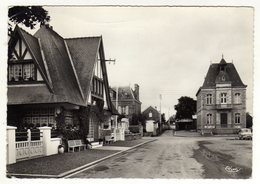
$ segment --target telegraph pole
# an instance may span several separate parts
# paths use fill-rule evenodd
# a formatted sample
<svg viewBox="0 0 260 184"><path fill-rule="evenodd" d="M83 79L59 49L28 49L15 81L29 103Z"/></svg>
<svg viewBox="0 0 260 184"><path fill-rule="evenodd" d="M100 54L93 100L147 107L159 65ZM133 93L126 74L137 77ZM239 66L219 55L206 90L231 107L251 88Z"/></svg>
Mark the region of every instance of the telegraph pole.
<svg viewBox="0 0 260 184"><path fill-rule="evenodd" d="M162 123L161 120L162 122L161 117L161 103L162 95L161 94L159 95L160 99L160 112L159 110L160 114L159 112L160 116L159 119L160 123L159 121L160 126L160 130L159 128L161 134L162 127Z"/></svg>
<svg viewBox="0 0 260 184"><path fill-rule="evenodd" d="M116 92L116 108L118 112L118 87L117 85ZM118 116L117 114L115 120L116 118L116 122L115 126L117 129L117 122Z"/></svg>

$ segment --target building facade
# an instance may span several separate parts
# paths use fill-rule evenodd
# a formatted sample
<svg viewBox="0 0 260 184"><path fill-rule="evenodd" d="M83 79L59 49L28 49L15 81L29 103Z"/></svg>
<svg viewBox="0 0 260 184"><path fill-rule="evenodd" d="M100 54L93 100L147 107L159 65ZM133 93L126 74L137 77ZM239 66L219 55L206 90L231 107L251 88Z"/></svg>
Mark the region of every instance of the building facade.
<svg viewBox="0 0 260 184"><path fill-rule="evenodd" d="M156 132L155 132L158 127L158 125L160 121L160 114L157 109L151 106L149 106L149 107L145 109L142 113L142 114L145 119L145 128L146 132L150 132L154 134L156 134Z"/></svg>
<svg viewBox="0 0 260 184"><path fill-rule="evenodd" d="M115 109L112 104L109 93L109 86L107 76L104 51L102 37L64 38L54 31L51 26L42 26L33 36L17 26L8 43L8 83L7 124L21 128L36 128L42 126L50 126L56 129L58 120L67 128L72 128L81 129L85 127L85 136L93 140L100 138L100 127L102 123L110 123L112 114L117 114Z"/></svg>
<svg viewBox="0 0 260 184"><path fill-rule="evenodd" d="M196 95L197 97L197 130L203 133L209 132L210 133L222 134L229 133L236 133L238 129L246 127L246 85L242 81L233 63L227 63L222 57L220 63L215 64L211 64L208 71L203 84L199 89Z"/></svg>
<svg viewBox="0 0 260 184"><path fill-rule="evenodd" d="M110 94L112 102L114 106L117 106L118 113L124 116L130 120L130 123L133 116L133 114L137 115L141 114L141 103L139 97L139 85L137 84L134 85L134 91L130 86L124 87L113 88L110 90Z"/></svg>

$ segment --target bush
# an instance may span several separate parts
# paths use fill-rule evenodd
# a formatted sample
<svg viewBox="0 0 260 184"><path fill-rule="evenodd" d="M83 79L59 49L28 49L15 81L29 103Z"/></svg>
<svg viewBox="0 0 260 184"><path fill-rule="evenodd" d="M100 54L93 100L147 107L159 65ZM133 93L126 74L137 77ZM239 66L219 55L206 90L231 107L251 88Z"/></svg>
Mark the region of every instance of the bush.
<svg viewBox="0 0 260 184"><path fill-rule="evenodd" d="M62 134L64 139L69 140L81 139L82 137L80 131L68 130L63 130Z"/></svg>
<svg viewBox="0 0 260 184"><path fill-rule="evenodd" d="M140 131L139 126L129 126L129 131L133 133L140 133L139 131L139 129Z"/></svg>

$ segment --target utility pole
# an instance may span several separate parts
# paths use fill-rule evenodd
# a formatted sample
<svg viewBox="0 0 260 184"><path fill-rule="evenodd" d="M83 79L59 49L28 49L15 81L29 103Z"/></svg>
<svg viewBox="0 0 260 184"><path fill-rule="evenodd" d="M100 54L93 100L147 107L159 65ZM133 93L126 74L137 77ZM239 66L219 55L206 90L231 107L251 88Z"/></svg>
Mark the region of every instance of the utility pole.
<svg viewBox="0 0 260 184"><path fill-rule="evenodd" d="M161 94L159 95L160 101L160 108L159 112L160 116L159 119L160 123L159 121L160 127L160 132L161 134L162 124L161 120L162 122L161 117L161 103L162 95Z"/></svg>
<svg viewBox="0 0 260 184"><path fill-rule="evenodd" d="M117 85L116 92L116 109L118 112L118 87ZM115 120L116 118L115 128L117 128L117 124L118 116L117 114L116 116Z"/></svg>

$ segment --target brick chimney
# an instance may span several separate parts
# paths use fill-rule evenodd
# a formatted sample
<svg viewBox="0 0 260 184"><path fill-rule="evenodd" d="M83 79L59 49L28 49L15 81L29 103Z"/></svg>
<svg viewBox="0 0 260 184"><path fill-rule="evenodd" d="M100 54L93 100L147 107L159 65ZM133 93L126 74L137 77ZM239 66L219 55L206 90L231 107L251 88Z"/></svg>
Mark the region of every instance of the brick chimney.
<svg viewBox="0 0 260 184"><path fill-rule="evenodd" d="M139 100L139 85L138 84L134 84L134 91L136 99Z"/></svg>

